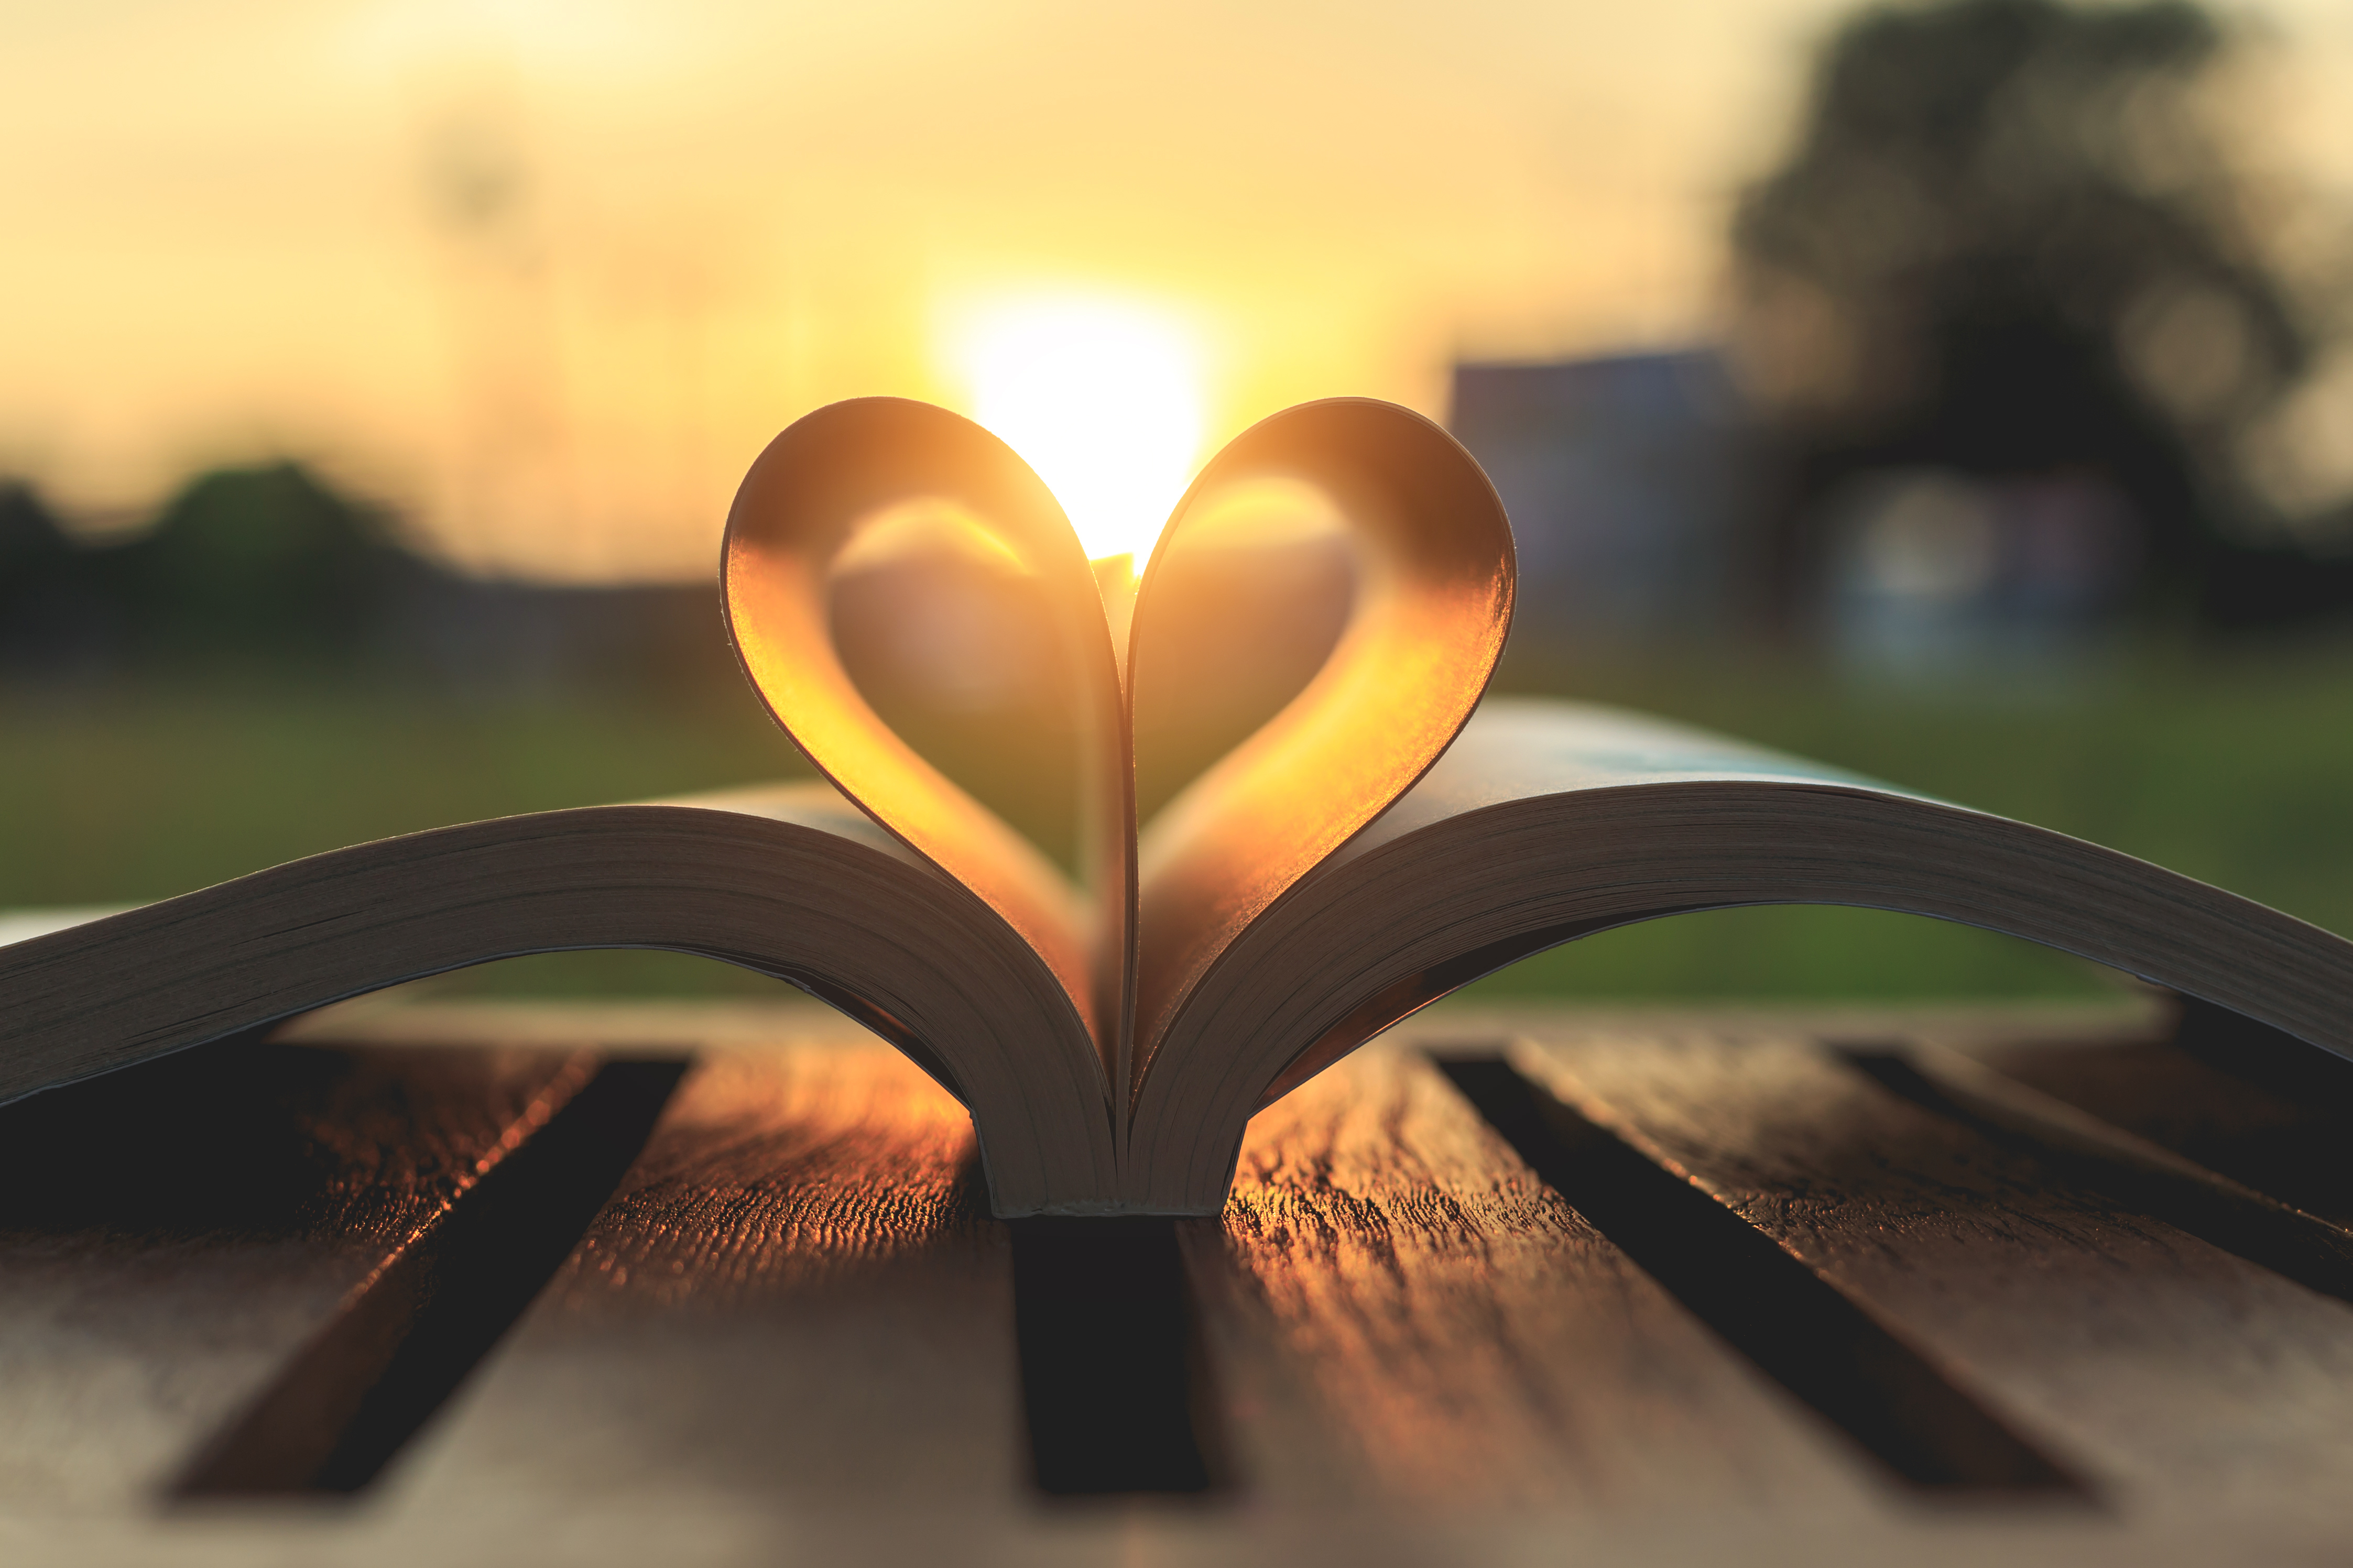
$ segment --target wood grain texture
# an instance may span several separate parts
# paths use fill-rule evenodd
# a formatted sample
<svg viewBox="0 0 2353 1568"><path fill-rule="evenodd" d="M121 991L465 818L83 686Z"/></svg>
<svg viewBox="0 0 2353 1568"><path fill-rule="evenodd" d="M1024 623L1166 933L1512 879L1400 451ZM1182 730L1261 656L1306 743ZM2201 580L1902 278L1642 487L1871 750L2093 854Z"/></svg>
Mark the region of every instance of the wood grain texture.
<svg viewBox="0 0 2353 1568"><path fill-rule="evenodd" d="M553 1051L349 1051L228 1042L20 1101L0 1111L0 1498L9 1508L107 1510L143 1508L202 1440L237 1412L381 1263L434 1221L454 1197L585 1080L592 1060Z"/></svg>
<svg viewBox="0 0 2353 1568"><path fill-rule="evenodd" d="M2073 1186L2052 1168L1894 1097L1805 1039L1698 1031L1560 1037L1522 1046L1515 1060L1593 1121L1611 1129L1744 1215L1938 1364L1951 1380L2107 1489L2120 1505L2144 1514L2245 1507L2315 1508L2353 1481L2353 1310Z"/></svg>
<svg viewBox="0 0 2353 1568"><path fill-rule="evenodd" d="M689 1075L629 1177L509 1341L386 1479L390 1504L405 1518L701 1499L720 1511L1001 1509L1021 1493L1008 1249L979 1188L965 1112L893 1050L836 1037L712 1054Z"/></svg>
<svg viewBox="0 0 2353 1568"><path fill-rule="evenodd" d="M1410 1053L1381 1047L1322 1077L1254 1126L1233 1204L1185 1239L1240 1485L1207 1503L1045 1505L1025 1485L1008 1247L975 1203L968 1122L898 1057L806 1010L773 1019L727 1008L648 1152L548 1290L374 1496L349 1509L242 1504L156 1511L149 1480L175 1469L233 1387L252 1387L339 1296L290 1294L321 1258L379 1250L481 1140L500 1141L560 1052L488 1057L452 1047L484 1024L437 1013L428 1050L258 1053L244 1066L100 1081L139 1096L38 1099L1 1116L0 1563L737 1564L886 1560L1030 1563L2337 1563L2345 1556L2346 1310L2078 1190L2035 1160L1891 1096L1814 1044L1914 1036L2025 1062L2147 1042L2124 1022L2052 1030L2031 1015L1522 1010L1513 1023L1546 1043L1522 1063L1630 1131L1934 1355L1956 1380L2109 1483L2107 1511L2004 1502L1930 1509L1898 1492L1701 1327L1523 1166L1447 1082ZM657 1031L650 1014L516 1011L519 1039L693 1046L700 1015L682 1007ZM2148 1103L2195 1139L2203 1081L2187 1076ZM1494 1037L1462 1011L1416 1021L1419 1037L1461 1047Z"/></svg>
<svg viewBox="0 0 2353 1568"><path fill-rule="evenodd" d="M2018 1081L2275 1199L2348 1228L2353 1226L2353 1117L2341 1099L2260 1085L2219 1070L2163 1039L2126 1039L2073 1043L1978 1043L1969 1053L1973 1058Z"/></svg>
<svg viewBox="0 0 2353 1568"><path fill-rule="evenodd" d="M1271 1500L1379 1501L1409 1508L1566 1506L1583 1510L1775 1506L1838 1510L1855 1506L1871 1484L1819 1420L1758 1376L1536 1178L1421 1057L1376 1047L1333 1068L1258 1118L1244 1146L1235 1191L1221 1221L1188 1221L1188 1247L1245 1487Z"/></svg>

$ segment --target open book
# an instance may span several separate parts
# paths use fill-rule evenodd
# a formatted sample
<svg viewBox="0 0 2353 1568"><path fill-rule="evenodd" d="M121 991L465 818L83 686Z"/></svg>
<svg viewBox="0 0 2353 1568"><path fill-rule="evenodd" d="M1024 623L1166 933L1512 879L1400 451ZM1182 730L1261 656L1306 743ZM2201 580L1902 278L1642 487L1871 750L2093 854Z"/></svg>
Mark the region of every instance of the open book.
<svg viewBox="0 0 2353 1568"><path fill-rule="evenodd" d="M0 944L0 1099L117 1068L392 984L505 956L626 945L701 953L786 978L893 1041L972 1110L997 1213L1205 1213L1220 1208L1250 1115L1394 1021L1487 971L1590 931L1681 911L1782 901L1908 910L2012 933L2128 971L2353 1057L2353 942L2206 885L2095 846L1672 725L1567 703L1481 699L1509 626L1514 556L1504 514L1476 464L1437 426L1391 405L1344 399L1294 407L1245 432L1207 467L1165 531L1131 609L1104 594L1053 498L1018 458L977 426L927 405L872 398L821 409L781 434L751 468L729 520L722 570L731 636L754 688L828 782L659 803L554 811L434 830L315 856L139 909ZM828 572L877 521L914 500L950 502L1032 576L1082 710L1087 864L1076 881L892 733L844 671L827 618ZM1274 717L1138 829L1134 736L1186 682L1164 584L1203 509L1232 486L1273 478L1314 486L1353 529L1358 584L1347 627L1318 674Z"/></svg>

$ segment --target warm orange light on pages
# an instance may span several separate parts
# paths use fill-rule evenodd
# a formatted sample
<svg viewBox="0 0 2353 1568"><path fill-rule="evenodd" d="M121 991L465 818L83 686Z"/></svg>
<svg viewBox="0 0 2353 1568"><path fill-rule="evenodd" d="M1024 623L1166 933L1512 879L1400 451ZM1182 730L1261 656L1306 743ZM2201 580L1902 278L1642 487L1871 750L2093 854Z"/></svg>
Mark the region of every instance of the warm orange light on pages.
<svg viewBox="0 0 2353 1568"><path fill-rule="evenodd" d="M1181 326L1145 307L1113 300L1056 298L1009 302L975 313L959 336L957 360L971 391L973 416L1018 452L1053 490L1091 559L1130 555L1140 564L1188 481L1204 437L1203 387L1198 353Z"/></svg>

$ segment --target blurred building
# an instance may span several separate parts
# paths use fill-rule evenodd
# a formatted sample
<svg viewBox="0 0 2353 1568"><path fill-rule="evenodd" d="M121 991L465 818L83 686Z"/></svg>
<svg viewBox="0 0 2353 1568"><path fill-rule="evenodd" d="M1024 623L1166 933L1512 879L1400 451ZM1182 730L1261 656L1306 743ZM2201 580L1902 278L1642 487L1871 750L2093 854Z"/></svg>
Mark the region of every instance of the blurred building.
<svg viewBox="0 0 2353 1568"><path fill-rule="evenodd" d="M1507 509L1517 541L1522 578L1514 640L1518 651L1536 654L1584 645L1672 641L1721 635L1742 614L1754 543L1756 443L1752 426L1717 353L1695 349L1536 363L1462 363L1454 368L1449 426L1485 468Z"/></svg>
<svg viewBox="0 0 2353 1568"><path fill-rule="evenodd" d="M1863 471L1828 501L1831 546L1819 595L1820 629L1840 659L1858 671L1897 680L2052 671L2096 654L2138 574L2146 545L2146 526L2116 485L2088 471L1990 478L1936 468Z"/></svg>
<svg viewBox="0 0 2353 1568"><path fill-rule="evenodd" d="M2088 653L2116 621L2147 555L2147 523L2120 489L2096 470L2079 468L1986 474L1926 461L1855 467L1833 489L1802 497L1808 537L1820 541L1789 583L1776 509L1788 507L1788 457L1764 416L1743 399L1716 352L1698 349L1540 363L1464 363L1455 368L1451 426L1494 481L1514 525L1523 575L1514 647L1523 659L1606 647L1655 648L1788 633L1857 668L1898 679L1999 673Z"/></svg>

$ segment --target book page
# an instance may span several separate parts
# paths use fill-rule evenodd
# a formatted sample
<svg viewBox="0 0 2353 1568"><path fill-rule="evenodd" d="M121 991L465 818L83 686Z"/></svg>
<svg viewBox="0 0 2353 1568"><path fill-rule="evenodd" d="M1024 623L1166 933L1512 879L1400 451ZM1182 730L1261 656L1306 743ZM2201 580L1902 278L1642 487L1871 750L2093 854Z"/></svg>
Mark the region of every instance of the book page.
<svg viewBox="0 0 2353 1568"><path fill-rule="evenodd" d="M1346 630L1324 668L1287 708L1182 793L1153 823L1140 845L1134 1056L1123 1089L1140 1083L1165 1029L1194 985L1252 921L1408 790L1453 739L1483 694L1509 625L1516 568L1508 521L1478 465L1437 426L1396 406L1361 399L1335 399L1293 408L1262 422L1228 446L1200 476L1168 526L1140 590L1129 644L1131 734L1189 677L1166 659L1157 587L1187 542L1187 520L1197 499L1269 473L1305 481L1328 493L1358 542L1358 595Z"/></svg>
<svg viewBox="0 0 2353 1568"><path fill-rule="evenodd" d="M1504 699L1481 710L1444 757L1396 807L1326 860L1234 942L1178 1013L1132 1113L1129 1158L1138 1194L1176 1212L1213 1202L1250 1115L1390 1024L1461 984L1547 947L1617 926L1694 910L1782 902L1873 908L1950 921L2040 942L2228 1009L2353 1058L2353 942L2154 864L2083 840L1675 725L1573 704Z"/></svg>
<svg viewBox="0 0 2353 1568"><path fill-rule="evenodd" d="M1529 797L1578 791L1703 781L1799 782L1857 787L1928 801L1936 799L1841 769L1625 710L1539 699L1495 696L1483 702L1449 751L1412 790L1349 848L1358 851L1401 837L1453 815Z"/></svg>

